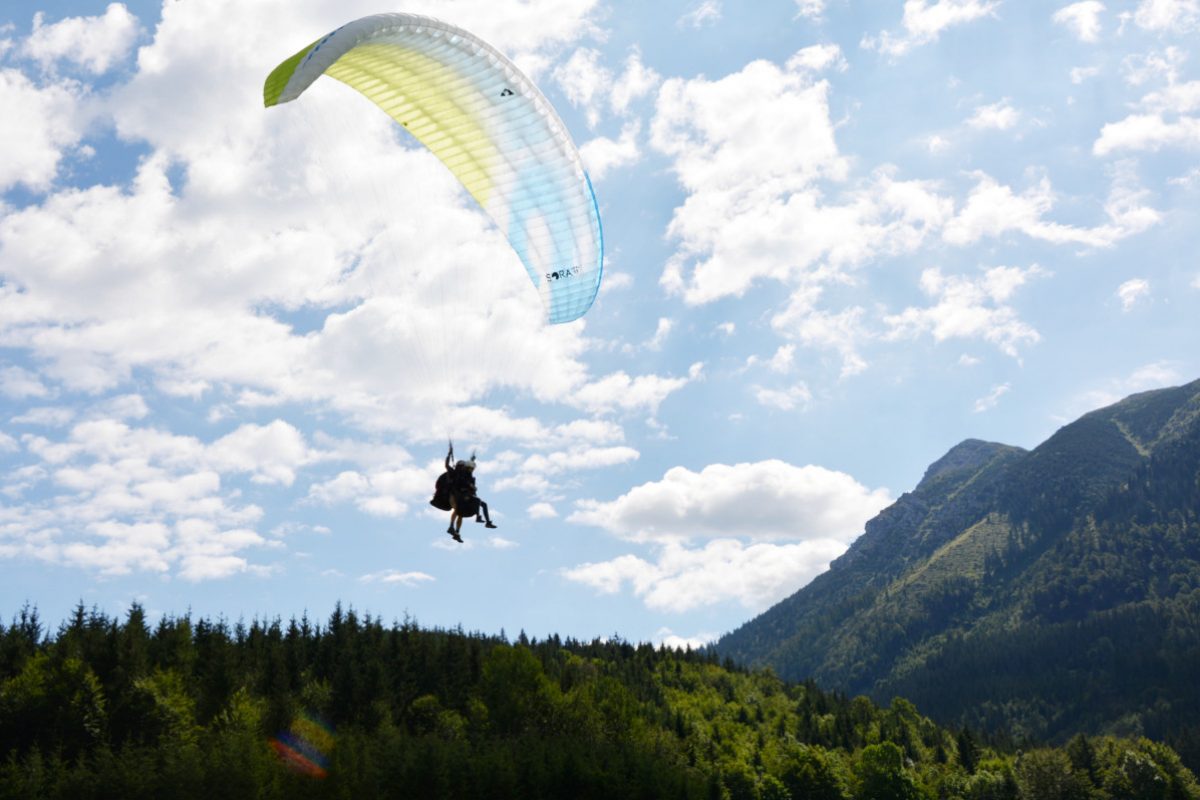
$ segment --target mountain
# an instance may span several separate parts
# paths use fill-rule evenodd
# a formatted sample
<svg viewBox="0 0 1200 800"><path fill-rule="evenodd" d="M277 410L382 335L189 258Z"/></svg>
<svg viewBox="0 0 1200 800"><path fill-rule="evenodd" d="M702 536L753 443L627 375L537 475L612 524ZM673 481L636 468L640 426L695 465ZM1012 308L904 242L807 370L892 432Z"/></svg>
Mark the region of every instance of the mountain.
<svg viewBox="0 0 1200 800"><path fill-rule="evenodd" d="M1032 451L973 439L962 442L929 467L918 486L866 524L864 533L828 570L799 591L714 643L715 652L750 666L770 666L785 680L806 679L881 701L902 695L938 721L1061 741L1079 731L1143 734L1172 741L1187 761L1200 762L1200 498L1200 380L1187 385L1138 394L1069 423Z"/></svg>

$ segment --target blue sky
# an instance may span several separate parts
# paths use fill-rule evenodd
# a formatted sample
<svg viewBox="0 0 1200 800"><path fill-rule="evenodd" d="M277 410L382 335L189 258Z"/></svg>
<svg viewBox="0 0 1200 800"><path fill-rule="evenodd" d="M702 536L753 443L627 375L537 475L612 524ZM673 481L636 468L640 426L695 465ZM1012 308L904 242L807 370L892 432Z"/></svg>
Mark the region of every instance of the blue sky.
<svg viewBox="0 0 1200 800"><path fill-rule="evenodd" d="M153 613L325 618L337 600L390 620L407 614L428 625L677 643L708 641L795 591L847 548L871 516L917 483L927 465L968 436L1032 447L1074 417L1131 393L1200 377L1200 92L1198 0L1018 4L1012 0L783 0L759 3L429 0L391 9L358 0L210 0L203 2L52 2L6 7L0 28L0 608L33 602L53 621L79 601L118 613L137 600ZM606 280L583 321L546 329L516 256L446 170L361 98L327 78L288 107L262 109L261 81L278 62L343 22L387 9L429 14L470 29L512 57L553 101L577 142L595 185L606 232ZM448 438L480 457L478 480L500 527L466 526L459 546L427 503Z"/></svg>

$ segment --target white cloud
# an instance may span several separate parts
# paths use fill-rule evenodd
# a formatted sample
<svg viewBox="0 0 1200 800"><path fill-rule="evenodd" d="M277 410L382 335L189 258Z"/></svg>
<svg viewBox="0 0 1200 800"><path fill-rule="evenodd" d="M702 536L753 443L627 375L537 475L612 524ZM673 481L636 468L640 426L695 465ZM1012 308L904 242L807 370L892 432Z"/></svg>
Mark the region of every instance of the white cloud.
<svg viewBox="0 0 1200 800"><path fill-rule="evenodd" d="M37 86L26 76L16 70L0 68L0 105L5 111L0 117L0 150L5 154L0 160L0 192L21 183L35 191L46 191L56 176L64 153L79 142L88 124L89 114L84 111L82 90L74 83L51 84L43 87Z"/></svg>
<svg viewBox="0 0 1200 800"><path fill-rule="evenodd" d="M595 447L578 446L565 450L527 456L514 470L512 475L499 479L494 486L497 491L513 489L539 494L547 494L554 489L555 484L552 480L555 476L575 473L584 470L605 468L635 461L640 455L637 450L627 446ZM544 502L536 505L540 514L545 514L548 509L553 515L553 508Z"/></svg>
<svg viewBox="0 0 1200 800"><path fill-rule="evenodd" d="M786 374L790 372L794 365L794 361L795 349L794 345L781 345L772 357L766 363L767 368L779 374Z"/></svg>
<svg viewBox="0 0 1200 800"><path fill-rule="evenodd" d="M797 8L797 16L803 18L816 19L820 18L825 9L825 4L826 0L795 0Z"/></svg>
<svg viewBox="0 0 1200 800"><path fill-rule="evenodd" d="M20 449L16 439L0 430L0 452L16 452Z"/></svg>
<svg viewBox="0 0 1200 800"><path fill-rule="evenodd" d="M1137 86L1155 79L1165 80L1169 84L1176 84L1183 66L1188 59L1188 54L1177 46L1169 46L1160 51L1154 51L1144 54L1135 54L1126 56L1121 63L1126 82L1132 86Z"/></svg>
<svg viewBox="0 0 1200 800"><path fill-rule="evenodd" d="M63 427L70 423L75 417L75 413L72 408L47 406L43 407L32 408L21 414L15 415L10 419L13 424L31 425L53 427Z"/></svg>
<svg viewBox="0 0 1200 800"><path fill-rule="evenodd" d="M1150 284L1146 279L1135 278L1124 282L1118 288L1115 294L1120 299L1123 311L1127 313L1143 298L1148 296L1150 291Z"/></svg>
<svg viewBox="0 0 1200 800"><path fill-rule="evenodd" d="M959 366L968 367L976 366L983 362L980 358L972 356L968 354L963 354L959 357L958 362Z"/></svg>
<svg viewBox="0 0 1200 800"><path fill-rule="evenodd" d="M623 72L614 80L610 94L610 107L618 114L626 114L632 102L652 92L661 82L662 78L656 71L642 63L640 51L635 49L627 56Z"/></svg>
<svg viewBox="0 0 1200 800"><path fill-rule="evenodd" d="M787 68L794 71L807 70L814 72L819 72L831 68L844 72L848 69L848 64L838 44L811 45L798 51L787 61Z"/></svg>
<svg viewBox="0 0 1200 800"><path fill-rule="evenodd" d="M150 415L150 409L140 394L128 394L114 397L98 405L96 409L96 416L118 419L143 419Z"/></svg>
<svg viewBox="0 0 1200 800"><path fill-rule="evenodd" d="M1075 67L1070 70L1069 76L1072 83L1078 85L1091 78L1098 76L1101 72L1100 68L1096 67Z"/></svg>
<svg viewBox="0 0 1200 800"><path fill-rule="evenodd" d="M434 471L409 464L392 468L379 468L364 473L356 470L344 470L329 480L314 484L310 487L307 498L310 502L331 506L352 502L359 510L376 517L397 518L407 515L411 503L423 504L432 496L436 475Z"/></svg>
<svg viewBox="0 0 1200 800"><path fill-rule="evenodd" d="M494 549L504 550L513 549L519 547L518 543L504 538L500 536L493 535L488 538L487 542L488 546Z"/></svg>
<svg viewBox="0 0 1200 800"><path fill-rule="evenodd" d="M603 136L596 137L582 144L578 150L591 178L599 182L612 170L629 166L638 162L642 156L637 142L640 126L635 121L624 125L617 141ZM606 276L605 290L610 289L612 281Z"/></svg>
<svg viewBox="0 0 1200 800"><path fill-rule="evenodd" d="M972 117L965 121L967 125L976 129L983 130L991 129L998 130L1008 130L1014 127L1020 120L1021 116L1020 112L1013 108L1007 98L994 104L977 107Z"/></svg>
<svg viewBox="0 0 1200 800"><path fill-rule="evenodd" d="M132 183L57 192L43 202L0 216L0 346L26 351L41 364L40 381L67 391L103 392L116 388L136 373L161 391L194 398L217 393L214 420L227 419L239 408L303 404L361 429L399 431L427 441L457 427L531 442L547 433L536 417L477 407L478 399L497 389L560 405L584 389L587 413L600 413L602 386L629 381L649 405L623 410L648 410L680 383L660 376L589 376L584 322L546 331L535 290L502 236L427 151L396 147L393 122L321 80L300 102L264 112L256 83L244 81L282 41L306 42L348 11L306 12L276 0L248 4L216 0L202 5L173 5L139 55L137 74L88 105L111 118L121 139L148 150ZM17 113L0 115L5 158L0 160L0 184L50 185L63 150L79 139L78 90L37 88L17 72L0 70L0 105ZM438 16L470 19L471 28L509 52L544 58L591 29L595 0L560 0L553 14L521 4L501 10L480 0L437 9ZM624 103L647 91L648 71L634 53L626 65ZM289 313L302 309L315 321L307 331L295 328ZM445 291L447 274L460 275L454 292ZM10 133L4 125L14 119L28 120ZM389 190L418 184L420 193ZM411 10L436 10L418 1Z"/></svg>
<svg viewBox="0 0 1200 800"><path fill-rule="evenodd" d="M974 407L975 413L981 413L995 408L1002 396L1010 391L1011 387L1009 383L1005 383L994 387L985 397L976 400Z"/></svg>
<svg viewBox="0 0 1200 800"><path fill-rule="evenodd" d="M722 17L722 5L721 0L701 0L700 3L681 16L677 22L677 25L698 28L717 23Z"/></svg>
<svg viewBox="0 0 1200 800"><path fill-rule="evenodd" d="M694 550L672 542L663 545L654 563L629 554L606 562L588 563L563 571L566 578L607 594L617 593L627 585L653 611L680 613L735 600L750 611L760 611L796 591L826 569L831 561L845 551L847 545L834 539L815 539L794 544L744 543L734 539L716 539Z"/></svg>
<svg viewBox="0 0 1200 800"><path fill-rule="evenodd" d="M1093 143L1093 153L1103 156L1118 150L1143 150L1156 151L1164 147L1200 147L1200 119L1193 117L1181 117L1174 121L1167 121L1162 114L1133 114L1117 122L1103 124L1099 138Z"/></svg>
<svg viewBox="0 0 1200 800"><path fill-rule="evenodd" d="M659 645L674 649L690 649L695 650L700 649L713 642L719 638L719 634L703 632L690 636L682 636L675 633L669 628L664 626L656 632L655 637Z"/></svg>
<svg viewBox="0 0 1200 800"><path fill-rule="evenodd" d="M281 420L276 420L265 426L249 424L242 426L213 443L209 450L210 461L220 470L251 473L253 481L260 483L274 483L289 486L294 482L296 469L314 460L315 456L309 450L302 433L293 426Z"/></svg>
<svg viewBox="0 0 1200 800"><path fill-rule="evenodd" d="M660 350L673 329L675 325L674 321L668 318L659 318L655 333L651 340L647 342L646 347L651 350Z"/></svg>
<svg viewBox="0 0 1200 800"><path fill-rule="evenodd" d="M46 398L51 396L51 391L40 379L37 374L16 366L0 369L0 394L16 399L35 398Z"/></svg>
<svg viewBox="0 0 1200 800"><path fill-rule="evenodd" d="M72 62L94 74L104 73L130 53L139 33L138 21L122 3L110 3L103 16L83 17L72 17L46 25L44 13L39 12L34 15L32 32L19 49L22 54L37 61L46 69L58 61Z"/></svg>
<svg viewBox="0 0 1200 800"><path fill-rule="evenodd" d="M593 128L599 121L600 113L598 100L607 94L613 82L612 72L600 65L601 53L593 48L581 48L576 50L568 60L555 69L554 77L572 104L585 109L588 125Z"/></svg>
<svg viewBox="0 0 1200 800"><path fill-rule="evenodd" d="M1100 16L1105 9L1104 4L1098 0L1082 0L1057 10L1052 17L1053 21L1066 27L1081 41L1093 43L1098 41L1101 29Z"/></svg>
<svg viewBox="0 0 1200 800"><path fill-rule="evenodd" d="M531 504L527 509L527 516L531 519L537 520L546 519L552 519L558 517L558 513L550 503L542 502Z"/></svg>
<svg viewBox="0 0 1200 800"><path fill-rule="evenodd" d="M689 371L689 377L670 378L653 375L631 377L622 371L611 374L577 389L573 397L569 398L570 403L597 413L607 413L615 411L629 412L643 410L655 414L659 406L668 396L700 376L699 364L693 364Z"/></svg>
<svg viewBox="0 0 1200 800"><path fill-rule="evenodd" d="M1177 33L1185 33L1192 30L1200 19L1200 0L1141 0L1134 14L1135 23L1144 29L1156 31L1171 31Z"/></svg>
<svg viewBox="0 0 1200 800"><path fill-rule="evenodd" d="M889 170L880 170L861 186L847 191L844 204L828 204L824 181L844 182L849 164L838 152L828 103L829 83L817 80L799 61L790 60L786 68L761 60L721 79L667 80L661 88L651 132L651 146L674 159L673 170L689 197L674 213L667 234L678 243L659 282L692 306L742 294L762 278L799 284L835 280L879 254L906 252L921 243L927 229L938 224L950 208L927 182L894 180Z"/></svg>
<svg viewBox="0 0 1200 800"><path fill-rule="evenodd" d="M867 330L863 320L865 310L857 306L846 308L835 314L815 307L820 294L820 290L800 288L793 293L785 309L774 316L771 321L772 328L781 335L810 347L837 351L842 359L841 378L847 378L866 370L867 364L859 353L860 344L874 335Z"/></svg>
<svg viewBox="0 0 1200 800"><path fill-rule="evenodd" d="M1140 101L1140 105L1152 111L1167 113L1184 114L1195 111L1200 110L1200 79L1181 83L1172 83L1162 90L1150 93Z"/></svg>
<svg viewBox="0 0 1200 800"><path fill-rule="evenodd" d="M957 245L971 245L986 236L996 237L1013 230L1053 244L1075 243L1091 247L1107 247L1124 238L1141 232L1156 224L1160 218L1158 212L1142 203L1147 193L1132 183L1127 170L1117 170L1105 208L1108 223L1087 228L1046 221L1044 217L1053 208L1055 196L1048 178L1044 176L1021 195L1014 194L1011 187L1001 185L988 175L976 172L977 182L961 210L944 226L943 237L947 242Z"/></svg>
<svg viewBox="0 0 1200 800"><path fill-rule="evenodd" d="M812 400L811 392L803 382L796 385L783 390L767 388L759 386L753 387L755 399L761 405L785 411L795 410L799 406L804 406Z"/></svg>
<svg viewBox="0 0 1200 800"><path fill-rule="evenodd" d="M943 32L954 26L968 23L992 14L999 6L998 0L936 0L931 4L926 0L905 0L901 33L883 31L876 37L864 37L860 45L868 49L876 49L882 53L894 57L903 55L915 47L936 41Z"/></svg>
<svg viewBox="0 0 1200 800"><path fill-rule="evenodd" d="M75 424L61 442L30 434L23 437L24 450L36 460L11 477L5 493L18 495L37 482L47 482L47 499L31 499L19 505L0 507L0 536L8 543L3 553L10 557L26 557L116 576L145 571L176 575L185 580L207 580L260 569L249 563L244 551L267 544L251 527L263 516L258 506L243 504L236 491L222 490L220 473L208 464L216 461L207 445L192 437L178 436L149 427L134 427L115 419L88 419Z"/></svg>
<svg viewBox="0 0 1200 800"><path fill-rule="evenodd" d="M846 474L811 465L799 467L777 460L730 465L712 464L697 473L682 467L671 468L660 481L640 485L613 501L580 500L577 510L568 517L569 522L598 526L626 540L657 542L742 537L758 541L792 541L829 538L847 544L861 532L863 524L891 500L885 489L869 490Z"/></svg>
<svg viewBox="0 0 1200 800"><path fill-rule="evenodd" d="M1041 337L1035 329L1020 319L1015 309L1008 303L1016 289L1032 278L1045 274L1037 265L1024 269L1015 267L996 267L989 269L980 277L946 276L937 267L924 270L920 282L922 290L936 302L925 308L910 307L898 314L886 316L884 321L890 328L887 339L912 338L928 332L939 342L954 338L980 338L993 344L1009 356L1017 357L1019 345L1037 343Z"/></svg>
<svg viewBox="0 0 1200 800"><path fill-rule="evenodd" d="M418 586L424 583L432 582L436 580L433 576L423 572L415 571L402 572L398 570L391 569L363 575L359 578L360 582L370 583L398 584L410 588Z"/></svg>

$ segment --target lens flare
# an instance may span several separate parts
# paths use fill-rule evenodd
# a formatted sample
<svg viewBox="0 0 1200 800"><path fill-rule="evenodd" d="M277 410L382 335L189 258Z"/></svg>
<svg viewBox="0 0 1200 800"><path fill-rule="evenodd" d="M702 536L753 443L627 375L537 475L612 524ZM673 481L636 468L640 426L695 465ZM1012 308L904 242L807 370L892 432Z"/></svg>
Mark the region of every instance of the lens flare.
<svg viewBox="0 0 1200 800"><path fill-rule="evenodd" d="M317 716L305 713L298 716L287 731L281 733L268 742L287 767L302 774L319 779L327 776L329 767L329 755L334 745L334 737L331 727Z"/></svg>

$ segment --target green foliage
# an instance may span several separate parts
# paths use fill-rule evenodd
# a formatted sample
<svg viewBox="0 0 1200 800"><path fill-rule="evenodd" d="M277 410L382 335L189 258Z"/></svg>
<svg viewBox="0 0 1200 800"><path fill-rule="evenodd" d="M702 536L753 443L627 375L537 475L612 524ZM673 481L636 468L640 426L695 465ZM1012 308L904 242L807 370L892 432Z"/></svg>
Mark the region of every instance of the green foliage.
<svg viewBox="0 0 1200 800"><path fill-rule="evenodd" d="M971 729L982 736L1064 742L1080 732L1143 736L1170 742L1189 766L1200 766L1200 581L1200 383L1140 394L1068 424L1031 452L968 439L930 467L920 484L867 524L865 532L825 575L716 643L717 652L755 666L770 666L787 679L808 678L880 701L899 694L941 723Z"/></svg>
<svg viewBox="0 0 1200 800"><path fill-rule="evenodd" d="M674 651L618 641L505 640L455 631L423 630L408 621L390 626L338 606L324 627L300 622L259 621L232 627L219 620L165 619L151 629L136 606L122 623L80 608L55 636L34 635L28 608L10 673L0 683L0 798L361 798L384 797L489 798L643 798L753 800L868 800L938 798L969 800L1039 800L1043 797L1200 800L1200 788L1172 749L1145 739L1075 739L1065 750L1036 750L1019 757L934 725L903 697L882 709L865 698L823 692L812 683L786 684L768 670L750 672L720 664L712 654Z"/></svg>

